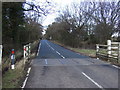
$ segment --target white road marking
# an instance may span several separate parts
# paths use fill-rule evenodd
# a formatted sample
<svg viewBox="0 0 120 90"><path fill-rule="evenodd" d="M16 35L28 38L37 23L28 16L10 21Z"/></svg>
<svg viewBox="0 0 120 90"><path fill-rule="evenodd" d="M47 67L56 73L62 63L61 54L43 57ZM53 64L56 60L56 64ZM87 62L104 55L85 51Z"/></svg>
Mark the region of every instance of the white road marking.
<svg viewBox="0 0 120 90"><path fill-rule="evenodd" d="M47 59L45 59L45 63L48 64Z"/></svg>
<svg viewBox="0 0 120 90"><path fill-rule="evenodd" d="M27 72L29 75L31 68L31 67L30 67Z"/></svg>
<svg viewBox="0 0 120 90"><path fill-rule="evenodd" d="M25 75L28 77L29 75L30 74Z"/></svg>
<svg viewBox="0 0 120 90"><path fill-rule="evenodd" d="M31 68L32 67L28 68L27 75L25 76L27 76L24 82L23 81L23 86L20 88L24 88L28 79L29 74L31 69Z"/></svg>
<svg viewBox="0 0 120 90"><path fill-rule="evenodd" d="M62 58L66 58L65 57L61 55Z"/></svg>
<svg viewBox="0 0 120 90"><path fill-rule="evenodd" d="M62 55L57 51L55 52L60 55Z"/></svg>
<svg viewBox="0 0 120 90"><path fill-rule="evenodd" d="M51 47L52 51L53 50L55 49Z"/></svg>
<svg viewBox="0 0 120 90"><path fill-rule="evenodd" d="M41 47L41 43L40 42L37 54L37 57L39 55L40 47Z"/></svg>
<svg viewBox="0 0 120 90"><path fill-rule="evenodd" d="M58 51L55 52L63 58L66 58L58 52Z"/></svg>
<svg viewBox="0 0 120 90"><path fill-rule="evenodd" d="M120 69L118 66L114 65L111 65L114 67L118 69Z"/></svg>
<svg viewBox="0 0 120 90"><path fill-rule="evenodd" d="M49 47L53 50L55 50L57 54L61 56L62 58L66 58L62 55L52 47L46 42Z"/></svg>
<svg viewBox="0 0 120 90"><path fill-rule="evenodd" d="M104 88L96 82L83 72L81 73L86 77L96 85L100 88Z"/></svg>
<svg viewBox="0 0 120 90"><path fill-rule="evenodd" d="M22 87L20 88L24 88L28 79L28 78L27 76L24 82Z"/></svg>

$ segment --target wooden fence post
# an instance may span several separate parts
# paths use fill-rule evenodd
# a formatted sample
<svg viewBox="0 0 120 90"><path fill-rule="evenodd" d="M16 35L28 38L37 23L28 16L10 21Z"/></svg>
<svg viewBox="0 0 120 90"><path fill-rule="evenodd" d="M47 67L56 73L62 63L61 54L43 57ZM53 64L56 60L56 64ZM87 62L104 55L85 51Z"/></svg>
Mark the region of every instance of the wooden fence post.
<svg viewBox="0 0 120 90"><path fill-rule="evenodd" d="M119 42L118 49L118 63L120 63L120 44Z"/></svg>
<svg viewBox="0 0 120 90"><path fill-rule="evenodd" d="M107 52L108 55L108 61L111 55L111 40L107 40L107 41L108 49L107 47L108 51L107 49L108 53Z"/></svg>

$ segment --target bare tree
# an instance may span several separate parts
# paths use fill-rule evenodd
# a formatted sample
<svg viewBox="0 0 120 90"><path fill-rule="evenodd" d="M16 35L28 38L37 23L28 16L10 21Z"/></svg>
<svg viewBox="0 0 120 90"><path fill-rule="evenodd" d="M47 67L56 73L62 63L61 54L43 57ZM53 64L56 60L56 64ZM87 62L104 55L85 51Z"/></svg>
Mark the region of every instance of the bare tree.
<svg viewBox="0 0 120 90"><path fill-rule="evenodd" d="M41 16L47 16L49 14L54 12L54 10L55 6L53 2L51 1L46 0L41 2L36 0L32 0L31 2L28 1L24 2L24 11L27 17L32 18L38 22L38 21L42 20L43 17Z"/></svg>

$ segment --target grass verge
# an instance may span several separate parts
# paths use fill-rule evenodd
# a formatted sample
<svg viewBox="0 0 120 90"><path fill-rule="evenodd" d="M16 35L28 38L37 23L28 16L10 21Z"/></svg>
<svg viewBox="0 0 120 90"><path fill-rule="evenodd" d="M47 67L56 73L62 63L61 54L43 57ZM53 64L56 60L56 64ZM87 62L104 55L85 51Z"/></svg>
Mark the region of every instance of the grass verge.
<svg viewBox="0 0 120 90"><path fill-rule="evenodd" d="M29 60L25 60L27 61L25 65L24 63L24 59L23 58L19 60L17 60L19 61L15 63L15 69L13 70L11 70L9 66L10 66L10 63L7 63L3 65L3 67L8 66L9 69L2 75L2 88L20 88L21 87L27 71L27 69L29 66L32 59L35 58L36 54L36 52L38 48L39 41L36 41L32 43L31 46L31 50L32 48L31 53L31 58ZM8 58L7 62L9 60Z"/></svg>
<svg viewBox="0 0 120 90"><path fill-rule="evenodd" d="M69 48L68 46L68 49L72 50L81 54L92 57L96 57L96 50L90 49L86 49L74 48Z"/></svg>
<svg viewBox="0 0 120 90"><path fill-rule="evenodd" d="M65 48L73 51L81 54L87 56L94 58L96 58L96 50L92 49L88 49L74 48L70 47L60 43L56 41L50 41L57 44ZM111 64L112 64L116 65L120 67L120 63L114 62L116 60L110 59L112 60L109 60L105 58L103 59L104 58L99 58L102 60ZM102 51L102 53L106 53L106 51Z"/></svg>
<svg viewBox="0 0 120 90"><path fill-rule="evenodd" d="M96 50L92 49L84 49L78 48L74 48L67 46L65 46L65 45L55 41L52 41L52 42L57 44L65 48L73 51L81 54L84 55L92 57L94 57L95 59L96 55Z"/></svg>
<svg viewBox="0 0 120 90"><path fill-rule="evenodd" d="M17 63L17 65L16 65L14 70L9 69L3 76L2 81L2 88L17 88L15 87L20 88L19 84L22 77L24 77L25 73L24 69L24 65L22 64L22 60L21 62Z"/></svg>

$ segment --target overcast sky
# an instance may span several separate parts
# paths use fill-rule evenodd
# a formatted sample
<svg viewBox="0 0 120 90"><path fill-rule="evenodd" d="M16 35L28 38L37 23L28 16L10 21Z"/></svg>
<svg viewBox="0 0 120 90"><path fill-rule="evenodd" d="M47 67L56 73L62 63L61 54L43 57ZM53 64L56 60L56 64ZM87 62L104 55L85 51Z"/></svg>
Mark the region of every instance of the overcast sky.
<svg viewBox="0 0 120 90"><path fill-rule="evenodd" d="M55 3L55 7L56 5L55 10L56 12L50 14L45 17L44 17L42 25L45 26L49 26L47 25L52 24L53 21L54 23L54 19L58 16L58 12L57 11L61 10L63 8L67 5L71 5L74 1L75 2L79 3L83 1L89 2L90 1L95 1L93 2L98 1L96 2L100 1L98 2L107 1L118 1L116 0L47 0L48 1ZM46 0L34 0L36 3L36 4L40 4L40 2L45 2ZM27 0L25 1L31 2L31 0Z"/></svg>
<svg viewBox="0 0 120 90"><path fill-rule="evenodd" d="M71 5L71 3L76 2L80 2L82 0L52 0L55 4L56 2L56 9L55 7L56 11L57 11L61 10L63 8L67 5ZM45 18L42 25L45 26L50 25L48 24L52 24L53 21L54 23L54 19L58 16L58 12L53 12L55 13L50 14L46 17Z"/></svg>
<svg viewBox="0 0 120 90"><path fill-rule="evenodd" d="M112 1L118 1L116 0L50 0L51 1L55 3L56 3L56 8L55 8L57 12L57 10L61 10L63 8L67 5L71 5L71 3L75 2L79 3L84 1L87 2L92 1L96 2L94 1L99 2L107 1L105 2ZM49 24L53 24L51 23L55 21L54 20L58 15L58 13L56 12L51 14L50 14L46 17L45 18L42 24L44 26L48 26ZM48 0L48 1L49 1L49 0Z"/></svg>

